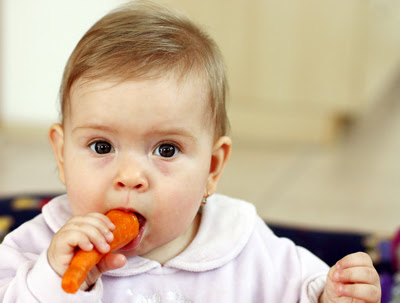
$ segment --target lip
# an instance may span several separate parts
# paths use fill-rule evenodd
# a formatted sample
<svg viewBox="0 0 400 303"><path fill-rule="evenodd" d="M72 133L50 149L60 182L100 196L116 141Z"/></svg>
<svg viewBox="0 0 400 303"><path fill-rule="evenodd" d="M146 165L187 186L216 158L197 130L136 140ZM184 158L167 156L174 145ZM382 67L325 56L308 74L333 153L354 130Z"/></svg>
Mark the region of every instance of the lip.
<svg viewBox="0 0 400 303"><path fill-rule="evenodd" d="M138 236L126 245L118 250L121 251L129 251L134 249L138 247L140 244L143 238L144 233L146 224L146 220L140 213L134 212L133 212L136 216L139 222L139 231Z"/></svg>

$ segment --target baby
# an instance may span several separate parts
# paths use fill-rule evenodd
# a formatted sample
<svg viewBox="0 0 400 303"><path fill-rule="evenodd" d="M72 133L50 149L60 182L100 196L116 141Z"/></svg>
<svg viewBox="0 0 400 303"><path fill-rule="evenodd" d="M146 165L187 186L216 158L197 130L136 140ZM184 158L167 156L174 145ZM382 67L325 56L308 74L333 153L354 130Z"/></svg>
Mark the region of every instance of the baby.
<svg viewBox="0 0 400 303"><path fill-rule="evenodd" d="M257 214L252 204L214 193L230 154L232 143L227 135L228 123L225 107L227 84L222 57L215 43L186 17L155 4L136 1L105 16L86 33L74 50L66 66L61 87L62 123L51 126L49 136L58 166L60 180L65 184L67 194L54 199L44 207L42 213L7 236L0 248L0 301L5 302L267 302L273 303L318 302L380 302L379 277L367 254L358 253L347 256L330 269L314 255L287 239L277 238ZM77 294L66 294L61 287L61 279L77 247L87 251L95 248L104 253L109 252L115 226L104 214L113 208L136 213L140 223L139 237L115 253L107 255L92 269Z"/></svg>

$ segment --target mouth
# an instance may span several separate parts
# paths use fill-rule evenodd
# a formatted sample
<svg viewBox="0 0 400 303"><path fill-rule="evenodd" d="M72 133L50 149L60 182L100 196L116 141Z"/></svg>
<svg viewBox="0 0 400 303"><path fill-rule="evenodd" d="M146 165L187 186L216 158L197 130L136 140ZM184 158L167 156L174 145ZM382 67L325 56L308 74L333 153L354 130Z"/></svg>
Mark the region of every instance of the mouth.
<svg viewBox="0 0 400 303"><path fill-rule="evenodd" d="M138 236L126 245L123 247L118 250L120 251L129 251L134 249L139 246L143 237L145 229L146 224L146 220L140 213L134 212L134 213L138 220L139 224L139 231Z"/></svg>

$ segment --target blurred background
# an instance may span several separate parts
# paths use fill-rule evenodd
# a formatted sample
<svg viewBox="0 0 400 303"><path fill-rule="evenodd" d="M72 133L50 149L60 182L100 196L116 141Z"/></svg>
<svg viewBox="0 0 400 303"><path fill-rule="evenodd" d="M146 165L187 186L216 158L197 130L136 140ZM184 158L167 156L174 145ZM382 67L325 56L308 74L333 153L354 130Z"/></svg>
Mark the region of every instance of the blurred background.
<svg viewBox="0 0 400 303"><path fill-rule="evenodd" d="M228 68L230 85L229 113L232 126L231 134L234 144L233 154L220 184L219 192L247 200L255 204L261 216L272 223L332 230L369 232L385 234L392 234L400 225L400 34L400 0L294 0L288 1L266 0L170 0L164 2L184 11L206 29L219 45L225 57ZM64 66L75 45L90 26L108 11L125 2L121 0L0 0L0 197L29 194L58 194L65 190L58 180L56 166L47 138L47 130L50 124L58 121L58 90Z"/></svg>

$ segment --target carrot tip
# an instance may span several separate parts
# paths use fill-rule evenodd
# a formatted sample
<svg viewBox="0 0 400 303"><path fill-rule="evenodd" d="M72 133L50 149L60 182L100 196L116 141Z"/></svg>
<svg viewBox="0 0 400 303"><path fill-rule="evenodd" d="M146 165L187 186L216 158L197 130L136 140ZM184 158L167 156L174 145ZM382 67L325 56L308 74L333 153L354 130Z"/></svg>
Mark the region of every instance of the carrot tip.
<svg viewBox="0 0 400 303"><path fill-rule="evenodd" d="M74 280L70 280L66 281L64 278L62 282L62 287L65 292L68 293L74 294L75 293L78 291L79 287L78 283Z"/></svg>

